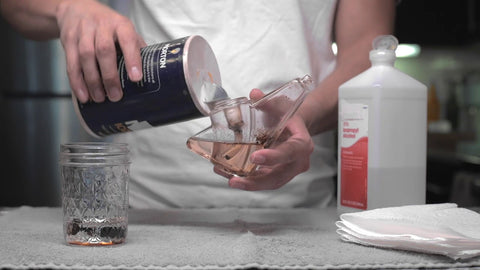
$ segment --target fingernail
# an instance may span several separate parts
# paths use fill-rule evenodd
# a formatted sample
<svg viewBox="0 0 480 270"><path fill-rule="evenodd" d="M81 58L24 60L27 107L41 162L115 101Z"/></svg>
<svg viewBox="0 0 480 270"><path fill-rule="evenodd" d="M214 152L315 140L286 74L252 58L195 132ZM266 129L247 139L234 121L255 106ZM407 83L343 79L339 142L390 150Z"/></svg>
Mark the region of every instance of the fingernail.
<svg viewBox="0 0 480 270"><path fill-rule="evenodd" d="M114 87L115 88L111 88L109 92L109 99L112 101L119 101L121 99L121 95L122 93L119 89Z"/></svg>
<svg viewBox="0 0 480 270"><path fill-rule="evenodd" d="M77 92L77 98L80 102L81 103L86 103L88 100L88 96L86 92L81 89L80 88Z"/></svg>
<svg viewBox="0 0 480 270"><path fill-rule="evenodd" d="M142 79L142 75L140 71L137 67L135 67L135 66L131 68L130 75L130 79L133 81L140 81Z"/></svg>
<svg viewBox="0 0 480 270"><path fill-rule="evenodd" d="M253 155L251 161L252 163L260 165L264 163L266 160L264 156L260 155Z"/></svg>

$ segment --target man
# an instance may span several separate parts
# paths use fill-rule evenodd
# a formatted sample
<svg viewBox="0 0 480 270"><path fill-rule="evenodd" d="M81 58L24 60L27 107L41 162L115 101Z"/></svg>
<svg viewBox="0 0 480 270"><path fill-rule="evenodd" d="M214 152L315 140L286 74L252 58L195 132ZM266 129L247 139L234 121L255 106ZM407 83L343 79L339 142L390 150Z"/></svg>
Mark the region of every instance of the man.
<svg viewBox="0 0 480 270"><path fill-rule="evenodd" d="M123 51L130 80L138 82L142 77L140 48L146 45L174 39L195 34L203 36L210 44L217 57L224 87L231 97L244 96L253 88L269 91L294 78L308 74L312 75L316 86L287 125L284 141L276 147L257 151L252 154L251 160L261 166L257 175L249 177L230 177L227 184L211 174L211 164L186 150L185 143L187 138L209 125L208 117L201 119L114 136L116 140L129 143L134 154L131 172L130 201L133 207L321 207L334 203L333 178L336 173L333 132L328 131L336 127L337 117L338 85L369 67L368 53L373 39L378 35L389 34L393 31L395 4L393 0L336 1L332 0L222 1L209 0L185 1L131 1L130 19L101 3L91 0L76 1L48 0L40 4L26 0L1 0L2 12L6 19L27 37L37 39L60 38L66 53L67 70L72 90L80 102L101 102L106 98L116 102L123 97L116 68L116 44ZM331 49L332 36L338 45L338 53L335 57ZM258 91L252 91L253 98L258 97Z"/></svg>

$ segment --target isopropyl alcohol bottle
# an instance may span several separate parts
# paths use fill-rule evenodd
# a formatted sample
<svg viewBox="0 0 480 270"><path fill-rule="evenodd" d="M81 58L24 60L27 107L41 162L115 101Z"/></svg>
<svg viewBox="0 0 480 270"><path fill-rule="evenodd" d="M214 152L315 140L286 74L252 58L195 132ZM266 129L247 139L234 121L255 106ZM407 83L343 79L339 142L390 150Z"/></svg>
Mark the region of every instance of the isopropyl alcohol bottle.
<svg viewBox="0 0 480 270"><path fill-rule="evenodd" d="M341 85L339 89L338 164L338 199L337 203L339 212L351 212L384 207L417 204L424 204L426 200L426 143L427 121L427 87L413 78L393 67L396 57L395 52L398 42L394 35L378 36L373 42L373 47L369 55L372 66L362 73Z"/></svg>

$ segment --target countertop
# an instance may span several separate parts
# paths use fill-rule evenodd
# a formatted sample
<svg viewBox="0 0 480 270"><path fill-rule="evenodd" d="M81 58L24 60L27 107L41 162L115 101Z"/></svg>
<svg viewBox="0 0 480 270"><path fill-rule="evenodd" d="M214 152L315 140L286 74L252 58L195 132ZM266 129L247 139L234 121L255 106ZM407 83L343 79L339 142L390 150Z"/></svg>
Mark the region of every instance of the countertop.
<svg viewBox="0 0 480 270"><path fill-rule="evenodd" d="M335 208L317 209L212 209L130 210L127 241L123 244L103 247L88 247L67 245L63 239L62 226L62 208L32 207L24 206L17 208L11 208L0 211L0 269L233 269L250 269L254 268L267 269L445 269L460 268L480 269L480 257L462 261L456 261L444 256L363 246L341 241L336 232L335 222L339 218Z"/></svg>

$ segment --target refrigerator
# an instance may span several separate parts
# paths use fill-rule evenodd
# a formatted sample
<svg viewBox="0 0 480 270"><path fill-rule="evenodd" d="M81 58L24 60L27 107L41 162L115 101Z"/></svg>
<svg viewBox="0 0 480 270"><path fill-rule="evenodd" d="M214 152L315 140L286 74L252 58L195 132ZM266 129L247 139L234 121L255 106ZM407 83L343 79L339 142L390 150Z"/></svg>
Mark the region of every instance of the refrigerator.
<svg viewBox="0 0 480 270"><path fill-rule="evenodd" d="M86 133L74 111L71 98L71 92L66 72L66 66L63 48L58 40L39 42L25 39L15 31L0 17L0 31L2 38L0 45L1 62L0 66L1 90L0 100L2 128L1 152L2 156L2 173L0 184L0 207L25 205L36 206L61 206L61 185L58 161L60 144L65 142L84 141L99 141Z"/></svg>

